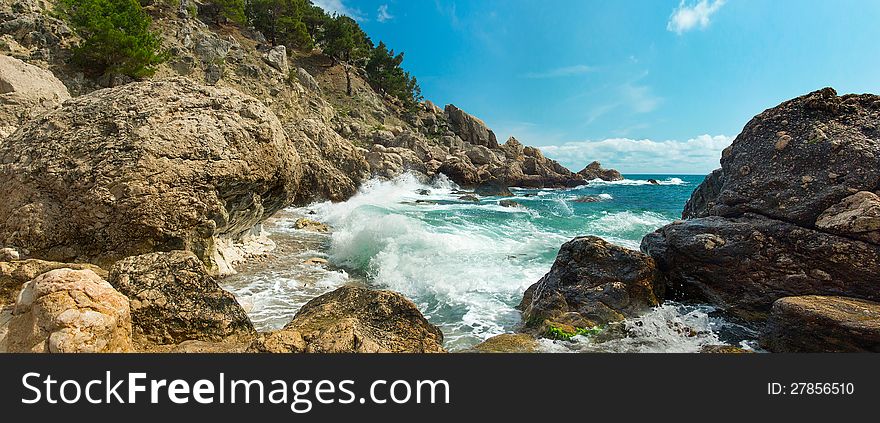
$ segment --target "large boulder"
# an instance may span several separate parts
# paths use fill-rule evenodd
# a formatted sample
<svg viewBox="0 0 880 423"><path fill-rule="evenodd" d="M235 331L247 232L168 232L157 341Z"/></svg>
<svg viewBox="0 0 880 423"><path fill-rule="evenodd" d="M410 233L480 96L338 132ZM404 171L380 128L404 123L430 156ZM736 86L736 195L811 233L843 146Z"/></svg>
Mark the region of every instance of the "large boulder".
<svg viewBox="0 0 880 423"><path fill-rule="evenodd" d="M793 224L752 214L737 218L712 217L688 220L666 226L642 239L641 250L653 256L668 279L668 296L679 299L695 299L712 302L745 321L762 322L768 315L775 300L783 297L803 295L844 295L880 301L880 250L876 245L797 226Z"/></svg>
<svg viewBox="0 0 880 423"><path fill-rule="evenodd" d="M720 306L739 318L761 325L768 316L773 302L783 297L810 295L845 296L877 301L880 297L880 234L880 199L877 195L880 180L880 95L837 95L833 89L827 88L783 103L756 116L722 154L722 168L713 172L694 192L683 211L684 222L669 225L642 239L642 250L656 259L661 269L668 274L669 292L677 298L707 300Z"/></svg>
<svg viewBox="0 0 880 423"><path fill-rule="evenodd" d="M427 353L445 352L442 346L443 336L440 329L428 322L413 303L398 293L349 286L341 288L313 299L301 308L292 321L281 330L261 335L251 346L250 350L254 352L293 353Z"/></svg>
<svg viewBox="0 0 880 423"><path fill-rule="evenodd" d="M832 88L826 88L781 104L758 115L750 121L723 154L721 160L723 170L719 189L706 189L705 192L717 191L717 196L709 201L714 204L698 215L736 216L750 212L808 227L814 226L819 215L845 198L860 191L875 192L880 186L880 96L867 94L838 96ZM707 179L706 184L719 185L717 180Z"/></svg>
<svg viewBox="0 0 880 423"><path fill-rule="evenodd" d="M130 298L132 322L136 341L142 344L176 344L190 340L217 342L224 341L235 341L240 342L250 340L257 334L243 309L232 294L222 289L214 278L208 274L202 262L191 252L175 251L148 254L124 259L116 263L111 270L109 281L116 289Z"/></svg>
<svg viewBox="0 0 880 423"><path fill-rule="evenodd" d="M0 350L11 352L42 352L63 353L86 352L110 352L115 353L132 351L131 332L131 321L128 299L91 270L56 269L43 274L26 284L15 306L5 339L0 342Z"/></svg>
<svg viewBox="0 0 880 423"><path fill-rule="evenodd" d="M593 161L583 169L576 174L581 175L586 181L598 179L605 181L618 181L624 179L620 172L614 169L606 169L602 167L601 163L597 161Z"/></svg>
<svg viewBox="0 0 880 423"><path fill-rule="evenodd" d="M93 272L103 279L107 279L108 273L104 270L91 264L77 263L70 263L52 262L34 259L26 260L15 260L7 262L0 262L0 307L8 305L14 304L24 284L34 279L38 276L49 271L64 268L75 270L89 270Z"/></svg>
<svg viewBox="0 0 880 423"><path fill-rule="evenodd" d="M0 54L0 140L11 134L17 127L35 117L60 107L63 102L71 98L70 94L64 84L54 76L51 72L26 63L18 59Z"/></svg>
<svg viewBox="0 0 880 423"><path fill-rule="evenodd" d="M158 251L191 250L216 273L222 268L216 246L218 239L236 239L251 232L252 228L295 199L301 174L299 157L274 114L259 101L234 90L204 87L182 77L168 80L141 82L99 91L70 100L62 108L34 120L0 144L0 230L0 246L14 246L29 257L60 261L84 261L106 266L124 257Z"/></svg>
<svg viewBox="0 0 880 423"><path fill-rule="evenodd" d="M844 297L803 296L778 299L774 304L771 316L761 335L761 347L773 352L880 352L880 303Z"/></svg>
<svg viewBox="0 0 880 423"><path fill-rule="evenodd" d="M521 305L526 331L543 333L551 328L563 325L582 329L619 321L643 312L659 304L662 297L664 285L652 259L646 255L611 244L597 237L588 236L575 238L563 245L549 273L527 290Z"/></svg>
<svg viewBox="0 0 880 423"><path fill-rule="evenodd" d="M451 130L463 140L468 143L487 147L494 150L500 146L493 131L489 129L483 121L463 111L454 105L451 104L446 106L445 111Z"/></svg>

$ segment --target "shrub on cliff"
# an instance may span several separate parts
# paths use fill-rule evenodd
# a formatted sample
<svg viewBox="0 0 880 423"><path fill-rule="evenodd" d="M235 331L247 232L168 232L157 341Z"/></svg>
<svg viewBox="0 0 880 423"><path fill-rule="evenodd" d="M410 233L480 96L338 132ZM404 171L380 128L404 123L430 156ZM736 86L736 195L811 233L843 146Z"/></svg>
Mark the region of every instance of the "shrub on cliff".
<svg viewBox="0 0 880 423"><path fill-rule="evenodd" d="M135 78L141 78L151 75L155 71L154 66L164 61L166 57L164 53L160 52L161 41L158 35L150 30L151 19L143 10L137 0L59 0L58 11L82 40L73 50L73 61L86 69L102 74L113 73L126 75Z"/></svg>

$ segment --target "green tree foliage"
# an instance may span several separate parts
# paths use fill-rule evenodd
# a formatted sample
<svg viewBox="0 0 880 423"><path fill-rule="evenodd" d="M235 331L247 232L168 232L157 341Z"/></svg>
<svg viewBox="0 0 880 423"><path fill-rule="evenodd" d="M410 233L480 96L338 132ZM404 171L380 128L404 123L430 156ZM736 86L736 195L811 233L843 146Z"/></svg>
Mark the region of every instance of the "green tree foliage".
<svg viewBox="0 0 880 423"><path fill-rule="evenodd" d="M246 23L247 19L245 11L245 0L210 0L209 2L217 8L215 17L215 21L219 22L220 19L224 19L239 24Z"/></svg>
<svg viewBox="0 0 880 423"><path fill-rule="evenodd" d="M143 10L137 0L59 0L58 11L83 41L73 49L73 60L81 66L96 73L106 74L111 73L121 74L140 79L155 73L155 66L166 59L166 54L160 53L161 41L158 35L150 30L151 19Z"/></svg>
<svg viewBox="0 0 880 423"><path fill-rule="evenodd" d="M254 27L265 35L275 45L284 45L293 49L309 51L314 48L314 38L318 31L329 18L319 7L312 5L309 0L249 0L247 7L247 13Z"/></svg>
<svg viewBox="0 0 880 423"><path fill-rule="evenodd" d="M338 15L326 22L321 39L325 53L344 66L346 75L348 96L352 95L351 66L362 66L364 62L370 55L373 48L373 43L354 20L346 16Z"/></svg>
<svg viewBox="0 0 880 423"><path fill-rule="evenodd" d="M422 100L421 91L416 79L400 67L405 57L403 53L395 54L394 50L389 50L384 42L380 42L372 52L366 65L366 69L369 81L380 92L391 95L403 101L406 106L411 107Z"/></svg>
<svg viewBox="0 0 880 423"><path fill-rule="evenodd" d="M246 10L248 18L253 26L264 34L271 43L276 45L283 44L291 50L310 51L317 46L322 48L323 52L331 57L345 68L348 95L352 95L351 71L355 68L365 68L371 85L381 92L394 96L402 101L408 106L413 106L422 99L421 92L416 79L402 69L403 53L395 55L383 42L376 49L368 36L352 18L339 15L330 17L320 8L314 5L311 0L248 0Z"/></svg>

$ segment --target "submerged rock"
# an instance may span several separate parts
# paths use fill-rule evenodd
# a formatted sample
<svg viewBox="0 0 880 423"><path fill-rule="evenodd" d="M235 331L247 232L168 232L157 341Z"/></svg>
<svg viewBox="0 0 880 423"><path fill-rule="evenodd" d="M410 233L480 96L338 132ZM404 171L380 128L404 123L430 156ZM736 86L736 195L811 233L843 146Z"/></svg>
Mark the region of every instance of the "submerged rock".
<svg viewBox="0 0 880 423"><path fill-rule="evenodd" d="M131 322L128 299L91 270L58 269L44 273L25 285L16 303L5 340L0 341L0 350L11 352L51 352L56 353L97 352L109 352L116 353L132 351Z"/></svg>
<svg viewBox="0 0 880 423"><path fill-rule="evenodd" d="M474 188L474 194L485 197L493 196L504 197L509 197L514 196L507 186L498 181L488 181Z"/></svg>
<svg viewBox="0 0 880 423"><path fill-rule="evenodd" d="M165 253L155 253L127 258L116 263L110 273L110 283L118 290L130 298L132 320L136 341L142 344L177 344L189 340L212 341L244 341L253 339L256 333L244 310L232 294L222 289L214 278L208 274L203 264L194 254L183 250Z"/></svg>
<svg viewBox="0 0 880 423"><path fill-rule="evenodd" d="M595 196L582 196L577 198L572 202L579 203L594 203L603 201L601 197Z"/></svg>
<svg viewBox="0 0 880 423"><path fill-rule="evenodd" d="M29 123L0 144L0 217L0 245L16 247L28 256L58 261L84 261L106 266L124 257L152 252L182 249L192 251L215 272L219 271L214 247L217 239L236 239L295 199L300 176L300 159L274 114L259 101L234 90L205 87L183 78L141 82L95 92L67 101L63 107Z"/></svg>
<svg viewBox="0 0 880 423"><path fill-rule="evenodd" d="M659 304L663 294L664 285L652 259L646 255L611 244L597 237L578 237L563 245L549 273L527 290L521 305L526 331L542 333L555 326L568 325L578 329L590 328L607 323L621 321L627 317L637 315Z"/></svg>
<svg viewBox="0 0 880 423"><path fill-rule="evenodd" d="M501 200L500 202L499 200L499 205L503 207L516 208L522 207L523 206L519 203L515 201L511 200Z"/></svg>
<svg viewBox="0 0 880 423"><path fill-rule="evenodd" d="M459 200L464 201L472 202L475 203L479 203L480 199L474 195L466 195L459 197Z"/></svg>
<svg viewBox="0 0 880 423"><path fill-rule="evenodd" d="M593 161L583 169L576 174L580 175L587 181L598 179L605 181L619 181L624 179L619 171L612 169L606 169L602 167L600 162L597 161Z"/></svg>
<svg viewBox="0 0 880 423"><path fill-rule="evenodd" d="M761 335L761 347L773 352L880 352L880 303L845 297L802 296L778 299L774 304L771 316Z"/></svg>
<svg viewBox="0 0 880 423"><path fill-rule="evenodd" d="M430 353L445 352L442 346L443 336L440 329L428 322L413 303L398 293L387 291L378 291L348 286L320 296L310 301L300 309L292 321L279 331L262 334L249 348L253 352L288 353Z"/></svg>

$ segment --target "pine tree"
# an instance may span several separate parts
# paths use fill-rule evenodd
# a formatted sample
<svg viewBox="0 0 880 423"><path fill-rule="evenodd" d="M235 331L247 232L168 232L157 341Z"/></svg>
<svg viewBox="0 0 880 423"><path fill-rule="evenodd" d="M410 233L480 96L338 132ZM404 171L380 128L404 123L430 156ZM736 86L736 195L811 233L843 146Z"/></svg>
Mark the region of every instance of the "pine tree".
<svg viewBox="0 0 880 423"><path fill-rule="evenodd" d="M73 50L73 61L83 67L96 73L108 74L113 73L125 75L135 78L141 78L151 75L155 72L155 66L166 59L166 55L160 52L161 40L159 36L150 30L151 19L143 10L138 0L59 0L57 12L65 19L82 40Z"/></svg>
<svg viewBox="0 0 880 423"><path fill-rule="evenodd" d="M368 58L373 47L373 43L354 20L346 16L337 15L327 22L324 27L323 36L324 53L330 56L344 67L347 81L347 95L352 96L351 66L360 66Z"/></svg>

